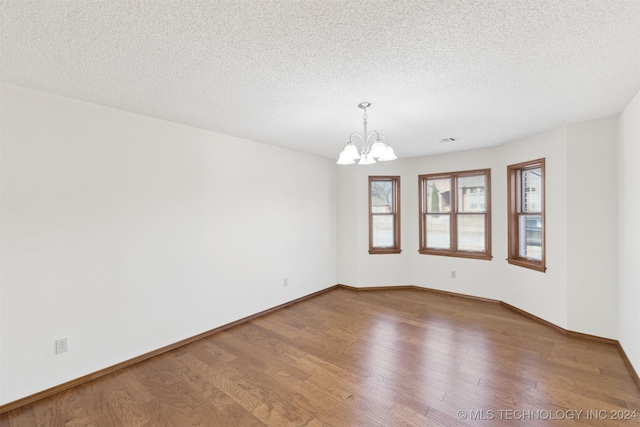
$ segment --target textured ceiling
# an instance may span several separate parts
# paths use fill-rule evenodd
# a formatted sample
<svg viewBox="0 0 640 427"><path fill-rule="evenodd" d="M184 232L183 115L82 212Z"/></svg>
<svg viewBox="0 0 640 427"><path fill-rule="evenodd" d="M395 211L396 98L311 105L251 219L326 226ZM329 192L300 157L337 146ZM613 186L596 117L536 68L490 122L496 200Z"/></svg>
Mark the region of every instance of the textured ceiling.
<svg viewBox="0 0 640 427"><path fill-rule="evenodd" d="M335 159L350 132L362 132L360 101L370 101L369 127L384 133L400 158L496 145L568 124L602 118L617 117L640 87L640 0L438 0L434 1L260 0L207 1L137 0L1 0L1 80L5 82ZM456 137L455 143L440 144L440 138Z"/></svg>

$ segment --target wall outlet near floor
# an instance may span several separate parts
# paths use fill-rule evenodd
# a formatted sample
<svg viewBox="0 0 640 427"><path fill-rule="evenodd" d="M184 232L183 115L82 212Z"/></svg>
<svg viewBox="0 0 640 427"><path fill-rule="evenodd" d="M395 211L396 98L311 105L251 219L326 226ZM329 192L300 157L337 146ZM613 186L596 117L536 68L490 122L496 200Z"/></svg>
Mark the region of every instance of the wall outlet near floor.
<svg viewBox="0 0 640 427"><path fill-rule="evenodd" d="M286 287L288 286L288 280L289 279L285 278L283 280L283 286Z"/></svg>
<svg viewBox="0 0 640 427"><path fill-rule="evenodd" d="M61 338L63 339L56 340L55 343L55 353L58 354L65 352L68 350L68 339L66 338Z"/></svg>
<svg viewBox="0 0 640 427"><path fill-rule="evenodd" d="M453 270L451 272L451 278L456 278L456 272L457 271Z"/></svg>

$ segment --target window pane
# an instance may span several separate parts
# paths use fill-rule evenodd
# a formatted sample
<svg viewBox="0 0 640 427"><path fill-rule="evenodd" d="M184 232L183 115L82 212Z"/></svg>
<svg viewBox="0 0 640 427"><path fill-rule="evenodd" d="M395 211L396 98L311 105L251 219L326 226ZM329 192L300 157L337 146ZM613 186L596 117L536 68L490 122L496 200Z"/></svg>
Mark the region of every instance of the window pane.
<svg viewBox="0 0 640 427"><path fill-rule="evenodd" d="M428 248L445 249L450 249L450 219L449 215L427 215L426 220L426 245Z"/></svg>
<svg viewBox="0 0 640 427"><path fill-rule="evenodd" d="M450 212L451 190L451 179L434 179L426 181L426 197L424 201L427 213Z"/></svg>
<svg viewBox="0 0 640 427"><path fill-rule="evenodd" d="M475 176L458 177L457 202L457 212L483 212L486 210L485 193L486 184L485 183L486 179L485 175L479 175Z"/></svg>
<svg viewBox="0 0 640 427"><path fill-rule="evenodd" d="M521 215L519 218L519 239L520 245L519 252L519 256L527 259L540 260L542 259L542 217L539 215Z"/></svg>
<svg viewBox="0 0 640 427"><path fill-rule="evenodd" d="M490 228L491 203L490 199L491 173L490 168L465 171L419 175L420 202L419 241L419 253L429 255L454 256L479 259L491 259Z"/></svg>
<svg viewBox="0 0 640 427"><path fill-rule="evenodd" d="M541 202L542 192L542 173L541 168L524 170L521 176L523 200L522 199L523 212L541 212L542 206Z"/></svg>
<svg viewBox="0 0 640 427"><path fill-rule="evenodd" d="M394 247L394 215L372 215L373 237L373 247L384 248Z"/></svg>
<svg viewBox="0 0 640 427"><path fill-rule="evenodd" d="M485 252L485 219L484 215L458 215L458 249L466 251L474 251Z"/></svg>
<svg viewBox="0 0 640 427"><path fill-rule="evenodd" d="M393 194L392 187L393 183L390 181L371 181L371 204L372 202L371 211L373 213L393 213Z"/></svg>

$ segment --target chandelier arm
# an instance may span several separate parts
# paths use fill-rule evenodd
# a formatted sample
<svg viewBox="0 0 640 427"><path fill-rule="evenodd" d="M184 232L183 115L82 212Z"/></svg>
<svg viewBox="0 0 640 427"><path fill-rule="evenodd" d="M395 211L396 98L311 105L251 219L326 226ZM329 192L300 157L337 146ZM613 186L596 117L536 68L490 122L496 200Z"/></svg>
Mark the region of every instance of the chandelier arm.
<svg viewBox="0 0 640 427"><path fill-rule="evenodd" d="M362 136L359 133L355 132L354 132L350 135L349 140L350 142L351 140L351 139L355 137L362 143L364 140Z"/></svg>
<svg viewBox="0 0 640 427"><path fill-rule="evenodd" d="M376 139L380 139L384 137L376 131L374 130L372 130L372 132L371 130L367 136L367 142L368 144L372 137L373 136L377 137L376 138Z"/></svg>

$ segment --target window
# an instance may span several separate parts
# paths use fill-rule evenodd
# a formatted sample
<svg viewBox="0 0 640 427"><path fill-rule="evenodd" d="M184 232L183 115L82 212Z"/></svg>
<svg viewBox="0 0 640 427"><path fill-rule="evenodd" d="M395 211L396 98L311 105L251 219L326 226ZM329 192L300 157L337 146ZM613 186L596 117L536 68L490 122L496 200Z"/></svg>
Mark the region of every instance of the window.
<svg viewBox="0 0 640 427"><path fill-rule="evenodd" d="M508 166L508 207L509 211L508 226L508 263L540 271L546 271L545 252L545 213L544 190L545 183L544 172L544 158L532 161Z"/></svg>
<svg viewBox="0 0 640 427"><path fill-rule="evenodd" d="M396 176L369 176L369 254L389 254L401 252L400 245L400 177Z"/></svg>
<svg viewBox="0 0 640 427"><path fill-rule="evenodd" d="M420 231L420 253L425 254L464 257L482 259L491 259L490 177L490 169L438 174L419 175Z"/></svg>

